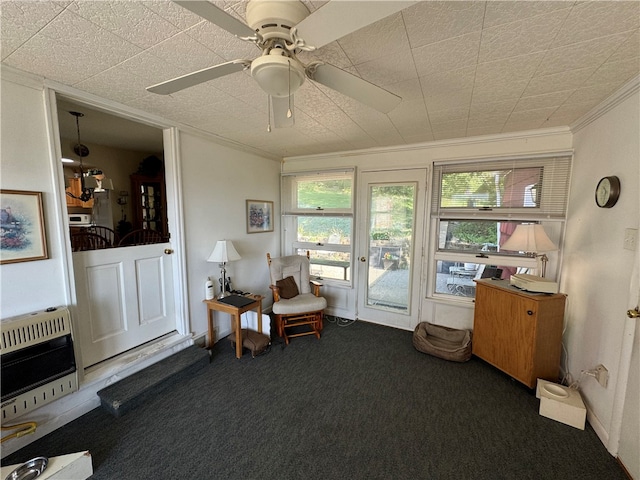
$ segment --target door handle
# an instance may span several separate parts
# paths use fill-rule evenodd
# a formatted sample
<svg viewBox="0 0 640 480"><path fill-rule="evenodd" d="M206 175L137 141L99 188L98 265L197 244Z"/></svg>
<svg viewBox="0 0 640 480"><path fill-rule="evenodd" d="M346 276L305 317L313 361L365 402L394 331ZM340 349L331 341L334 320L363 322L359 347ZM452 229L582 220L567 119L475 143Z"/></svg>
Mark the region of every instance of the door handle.
<svg viewBox="0 0 640 480"><path fill-rule="evenodd" d="M366 262L366 257L362 256L360 258L361 263L362 262Z"/></svg>
<svg viewBox="0 0 640 480"><path fill-rule="evenodd" d="M628 319L629 318L636 318L640 317L640 311L638 306L637 305L635 309L629 309L627 312Z"/></svg>
<svg viewBox="0 0 640 480"><path fill-rule="evenodd" d="M164 251L165 254L169 255L173 253L175 251L172 249L168 248L167 247Z"/></svg>

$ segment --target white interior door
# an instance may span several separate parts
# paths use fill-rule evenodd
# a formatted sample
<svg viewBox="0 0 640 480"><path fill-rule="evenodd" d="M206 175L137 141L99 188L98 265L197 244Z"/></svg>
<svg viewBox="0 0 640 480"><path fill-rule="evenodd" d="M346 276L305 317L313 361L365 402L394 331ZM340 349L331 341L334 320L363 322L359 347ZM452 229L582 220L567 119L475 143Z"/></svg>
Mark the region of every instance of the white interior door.
<svg viewBox="0 0 640 480"><path fill-rule="evenodd" d="M357 260L357 282L358 286L357 317L363 320L409 330L415 326L419 317L421 265L426 193L426 168L396 171L364 172L360 175L358 238L356 254Z"/></svg>
<svg viewBox="0 0 640 480"><path fill-rule="evenodd" d="M176 327L175 306L173 291L173 268L170 254L165 253L165 249L170 249L170 243L157 244L74 252L73 256L78 310L78 333L84 368L88 367L173 331Z"/></svg>

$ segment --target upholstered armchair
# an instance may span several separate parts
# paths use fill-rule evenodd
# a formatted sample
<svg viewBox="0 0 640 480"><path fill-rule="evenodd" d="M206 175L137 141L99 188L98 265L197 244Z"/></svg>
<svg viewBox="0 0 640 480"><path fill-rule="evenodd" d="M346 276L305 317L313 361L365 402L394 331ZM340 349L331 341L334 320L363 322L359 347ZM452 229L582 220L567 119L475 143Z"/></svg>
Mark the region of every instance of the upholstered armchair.
<svg viewBox="0 0 640 480"><path fill-rule="evenodd" d="M267 253L273 299L272 311L276 321L276 330L279 336L283 337L287 345L290 338L307 335L314 335L319 339L323 324L323 312L327 304L326 299L319 294L321 283L311 280L310 273L309 251L306 256L295 255L273 258Z"/></svg>

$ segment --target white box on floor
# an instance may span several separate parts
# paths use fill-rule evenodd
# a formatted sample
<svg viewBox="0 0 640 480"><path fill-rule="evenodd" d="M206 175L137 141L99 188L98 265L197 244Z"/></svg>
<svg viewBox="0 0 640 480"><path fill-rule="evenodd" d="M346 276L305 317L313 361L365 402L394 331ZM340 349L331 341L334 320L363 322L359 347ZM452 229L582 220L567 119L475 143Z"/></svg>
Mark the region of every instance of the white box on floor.
<svg viewBox="0 0 640 480"><path fill-rule="evenodd" d="M585 426L586 410L584 403L578 390L570 388L541 379L537 379L536 397L540 399L540 405L539 414L546 417L579 429L584 430Z"/></svg>
<svg viewBox="0 0 640 480"><path fill-rule="evenodd" d="M39 480L85 480L92 476L93 472L91 454L87 451L49 458L48 463L44 471L38 477ZM17 464L1 468L0 475L3 480L15 470L23 464ZM36 478L31 476L18 478Z"/></svg>

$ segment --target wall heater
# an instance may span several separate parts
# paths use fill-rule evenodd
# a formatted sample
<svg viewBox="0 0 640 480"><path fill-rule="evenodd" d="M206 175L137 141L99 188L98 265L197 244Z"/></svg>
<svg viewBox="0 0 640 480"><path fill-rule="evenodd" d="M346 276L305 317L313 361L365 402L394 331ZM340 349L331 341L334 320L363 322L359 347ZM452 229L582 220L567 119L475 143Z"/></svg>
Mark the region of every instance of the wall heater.
<svg viewBox="0 0 640 480"><path fill-rule="evenodd" d="M78 378L74 351L70 313L67 307L58 307L2 320L0 327L1 335L0 351L1 357L1 418L3 426L8 420L20 417L61 397L78 390Z"/></svg>

